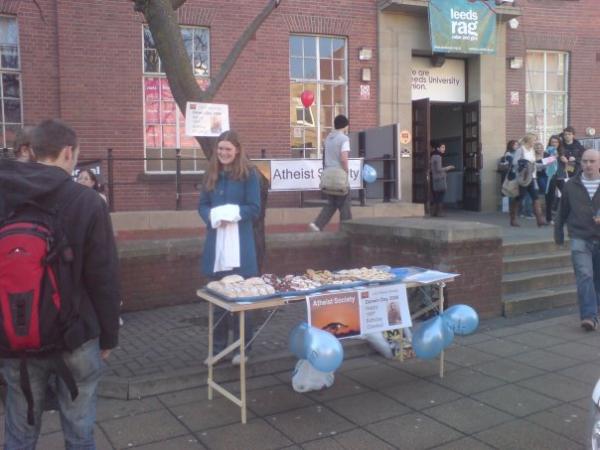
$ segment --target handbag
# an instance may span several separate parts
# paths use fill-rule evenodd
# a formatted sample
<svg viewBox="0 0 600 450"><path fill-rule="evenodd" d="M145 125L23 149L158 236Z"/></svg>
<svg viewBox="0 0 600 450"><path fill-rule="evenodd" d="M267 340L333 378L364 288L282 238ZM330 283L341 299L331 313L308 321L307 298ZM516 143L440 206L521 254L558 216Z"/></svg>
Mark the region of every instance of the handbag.
<svg viewBox="0 0 600 450"><path fill-rule="evenodd" d="M507 197L512 198L518 197L519 193L519 184L516 176L512 170L507 174L502 185L502 194Z"/></svg>
<svg viewBox="0 0 600 450"><path fill-rule="evenodd" d="M319 186L322 192L329 195L342 196L347 195L349 190L348 175L341 167L328 167L323 170Z"/></svg>

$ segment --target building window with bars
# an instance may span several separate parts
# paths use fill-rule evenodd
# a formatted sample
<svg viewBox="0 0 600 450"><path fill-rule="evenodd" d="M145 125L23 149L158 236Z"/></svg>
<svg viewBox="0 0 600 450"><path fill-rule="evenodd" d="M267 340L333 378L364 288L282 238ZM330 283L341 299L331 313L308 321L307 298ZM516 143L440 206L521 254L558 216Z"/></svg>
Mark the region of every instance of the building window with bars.
<svg viewBox="0 0 600 450"><path fill-rule="evenodd" d="M290 117L291 147L293 156L320 158L322 154L322 144L328 133L332 130L334 117L339 114L347 114L347 43L345 38L325 36L292 35L289 42L290 72ZM305 89L314 93L314 103L309 107L304 107L300 98Z"/></svg>
<svg viewBox="0 0 600 450"><path fill-rule="evenodd" d="M183 172L201 172L205 164L204 155L196 139L185 135L185 119L174 100L151 33L148 27L144 25L143 29L144 99L144 137L146 162L145 168L148 173L167 173L176 171L176 149L180 149L182 159L181 168ZM201 27L181 27L182 37L198 83L201 89L207 89L209 82L210 67L209 36L209 29Z"/></svg>
<svg viewBox="0 0 600 450"><path fill-rule="evenodd" d="M547 142L550 136L561 133L567 124L568 116L568 53L552 51L527 51L526 66L526 131L536 133L542 142Z"/></svg>

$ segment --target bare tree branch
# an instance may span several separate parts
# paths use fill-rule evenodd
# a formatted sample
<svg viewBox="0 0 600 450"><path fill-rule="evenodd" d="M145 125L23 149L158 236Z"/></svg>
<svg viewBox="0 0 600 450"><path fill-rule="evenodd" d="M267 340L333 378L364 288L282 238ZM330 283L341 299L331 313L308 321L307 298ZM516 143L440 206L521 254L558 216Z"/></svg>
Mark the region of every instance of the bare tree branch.
<svg viewBox="0 0 600 450"><path fill-rule="evenodd" d="M175 11L184 4L187 0L171 0L173 9Z"/></svg>
<svg viewBox="0 0 600 450"><path fill-rule="evenodd" d="M217 76L211 79L211 83L206 93L207 97L212 98L218 91L220 87L227 77L232 68L247 44L263 23L269 16L273 10L279 6L281 0L269 0L269 2L251 23L237 41L227 58L224 62Z"/></svg>

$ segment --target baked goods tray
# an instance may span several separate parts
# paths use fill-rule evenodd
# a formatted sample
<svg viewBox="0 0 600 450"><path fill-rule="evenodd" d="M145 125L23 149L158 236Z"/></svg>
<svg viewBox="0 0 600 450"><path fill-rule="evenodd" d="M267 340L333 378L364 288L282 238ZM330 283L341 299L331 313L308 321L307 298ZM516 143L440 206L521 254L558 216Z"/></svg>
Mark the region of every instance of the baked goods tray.
<svg viewBox="0 0 600 450"><path fill-rule="evenodd" d="M279 292L267 295L258 296L236 297L230 297L223 294L215 290L205 287L204 289L211 294L219 298L228 302L241 303L255 302L265 300L271 299L280 296Z"/></svg>
<svg viewBox="0 0 600 450"><path fill-rule="evenodd" d="M341 284L330 284L322 285L319 289L319 291L332 291L339 290L350 289L366 285L369 282L361 280L358 280L353 282Z"/></svg>

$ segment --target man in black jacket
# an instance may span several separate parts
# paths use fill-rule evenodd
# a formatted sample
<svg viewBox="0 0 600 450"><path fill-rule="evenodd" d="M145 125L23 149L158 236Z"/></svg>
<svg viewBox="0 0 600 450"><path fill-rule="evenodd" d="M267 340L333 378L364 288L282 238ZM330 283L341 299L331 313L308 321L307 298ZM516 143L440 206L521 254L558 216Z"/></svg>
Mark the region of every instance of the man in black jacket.
<svg viewBox="0 0 600 450"><path fill-rule="evenodd" d="M560 202L559 211L555 221L554 237L556 244L560 245L564 244L564 223L567 225L571 242L572 259L576 280L581 322L581 326L588 331L596 330L598 323L598 315L600 304L600 189L600 156L598 151L591 149L585 151L581 159L582 172L572 178L565 184Z"/></svg>
<svg viewBox="0 0 600 450"><path fill-rule="evenodd" d="M575 138L575 129L571 126L567 126L563 131L561 135L562 141L562 154L560 157L560 167L565 169L568 177L571 177L578 173L581 169L581 160L583 153L585 150L581 143Z"/></svg>
<svg viewBox="0 0 600 450"><path fill-rule="evenodd" d="M79 307L79 314L72 329L77 331L69 335L68 347L75 350L63 352L62 356L76 383L79 393L73 401L64 380L59 380L55 387L60 409L66 448L95 448L93 433L96 411L96 391L105 360L118 343L120 297L116 248L111 223L106 204L95 191L73 181L71 175L77 161L79 151L77 136L71 128L58 120L47 120L38 125L32 132L32 147L38 161L22 163L5 159L0 161L0 217L4 218L19 205L31 200L44 204L51 198L53 204L62 205L59 215L63 231L73 252L72 269L74 297ZM20 383L19 360L3 359L2 373L8 386L5 417L5 449L34 448L39 434L47 382L56 368L51 358L28 359L28 369L33 401L34 425L29 424L27 418L28 404Z"/></svg>

